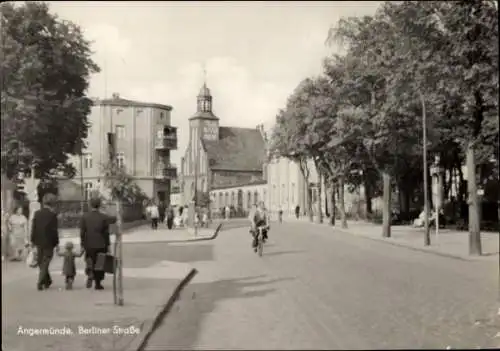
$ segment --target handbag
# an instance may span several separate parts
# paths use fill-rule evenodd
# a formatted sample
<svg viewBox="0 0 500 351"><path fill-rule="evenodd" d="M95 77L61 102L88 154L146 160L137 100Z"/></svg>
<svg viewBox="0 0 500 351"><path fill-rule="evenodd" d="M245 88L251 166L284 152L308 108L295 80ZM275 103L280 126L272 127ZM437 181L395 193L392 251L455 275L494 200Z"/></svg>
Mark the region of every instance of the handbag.
<svg viewBox="0 0 500 351"><path fill-rule="evenodd" d="M98 253L97 256L94 268L97 271L104 271L105 273L114 274L115 272L116 265L114 256L108 253Z"/></svg>
<svg viewBox="0 0 500 351"><path fill-rule="evenodd" d="M30 249L28 253L26 259L26 264L31 268L36 268L38 265L38 260L37 253L36 249Z"/></svg>

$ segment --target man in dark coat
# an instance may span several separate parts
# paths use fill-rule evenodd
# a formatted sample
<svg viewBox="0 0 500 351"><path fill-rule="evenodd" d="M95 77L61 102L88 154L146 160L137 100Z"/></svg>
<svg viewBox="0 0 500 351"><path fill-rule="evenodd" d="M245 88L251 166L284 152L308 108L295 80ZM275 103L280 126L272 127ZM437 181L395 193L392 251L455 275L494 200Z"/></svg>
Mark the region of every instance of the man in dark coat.
<svg viewBox="0 0 500 351"><path fill-rule="evenodd" d="M164 201L160 201L158 208L159 216L159 223L162 224L164 223L166 215L167 209Z"/></svg>
<svg viewBox="0 0 500 351"><path fill-rule="evenodd" d="M90 201L91 210L82 216L80 227L80 232L81 246L85 252L87 282L86 287L91 289L93 281L95 284L95 290L102 290L103 287L101 283L104 278L104 271L100 270L95 270L95 266L97 259L99 253L105 253L109 252L110 240L110 234L109 225L115 223L116 219L100 212L101 202L99 198L92 198Z"/></svg>
<svg viewBox="0 0 500 351"><path fill-rule="evenodd" d="M43 290L49 288L52 283L52 280L49 271L49 266L54 254L54 250L59 244L58 221L55 209L57 199L55 195L49 193L44 196L42 201L43 205L42 209L35 212L31 228L31 245L37 249L37 257L39 272L37 287L38 290Z"/></svg>

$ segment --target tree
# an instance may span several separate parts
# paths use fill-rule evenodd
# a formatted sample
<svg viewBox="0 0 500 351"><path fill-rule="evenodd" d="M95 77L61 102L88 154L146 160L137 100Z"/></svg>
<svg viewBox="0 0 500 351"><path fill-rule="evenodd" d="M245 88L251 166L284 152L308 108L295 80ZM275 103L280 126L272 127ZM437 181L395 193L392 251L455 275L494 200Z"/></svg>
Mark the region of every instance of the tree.
<svg viewBox="0 0 500 351"><path fill-rule="evenodd" d="M109 162L101 166L104 176L104 185L110 190L112 199L120 201L125 204L141 204L149 198L137 184L134 178L126 172L125 168L118 166L116 162Z"/></svg>
<svg viewBox="0 0 500 351"><path fill-rule="evenodd" d="M1 138L2 160L2 172L12 179L18 172L24 172L34 166L37 178L48 178L56 172L63 172L70 176L74 175L75 170L68 162L68 155L78 154L83 149L88 127L87 117L93 102L85 96L91 74L99 72L99 68L91 59L90 43L84 39L81 29L73 23L58 19L56 15L50 13L47 4L39 2L28 2L21 5L10 3L3 3L1 9L2 58L1 63L1 112L2 134Z"/></svg>

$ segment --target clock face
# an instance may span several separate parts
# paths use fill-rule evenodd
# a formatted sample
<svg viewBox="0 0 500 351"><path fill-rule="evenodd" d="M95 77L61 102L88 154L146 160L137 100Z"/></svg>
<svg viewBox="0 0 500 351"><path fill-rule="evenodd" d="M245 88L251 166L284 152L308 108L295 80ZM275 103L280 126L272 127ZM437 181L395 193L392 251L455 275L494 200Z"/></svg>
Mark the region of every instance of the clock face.
<svg viewBox="0 0 500 351"><path fill-rule="evenodd" d="M215 140L217 137L217 124L215 123L206 123L204 127L204 139L211 140Z"/></svg>

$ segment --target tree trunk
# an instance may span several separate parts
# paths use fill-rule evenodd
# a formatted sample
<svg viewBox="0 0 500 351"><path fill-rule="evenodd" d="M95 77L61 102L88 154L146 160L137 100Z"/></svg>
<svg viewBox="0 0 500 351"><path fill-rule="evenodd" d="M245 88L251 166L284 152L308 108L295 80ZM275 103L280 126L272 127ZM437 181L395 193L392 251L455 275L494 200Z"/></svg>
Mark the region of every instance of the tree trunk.
<svg viewBox="0 0 500 351"><path fill-rule="evenodd" d="M386 238L391 237L391 178L390 174L384 171L382 174L383 182L383 231L382 236Z"/></svg>
<svg viewBox="0 0 500 351"><path fill-rule="evenodd" d="M323 224L322 202L322 177L320 173L318 171L318 181L317 192L318 190L317 199L317 209L318 213L317 218L317 223L321 224L322 222Z"/></svg>
<svg viewBox="0 0 500 351"><path fill-rule="evenodd" d="M307 211L310 223L311 222L313 222L313 216L312 197L311 190L310 186L307 186L307 192L306 190L307 196Z"/></svg>
<svg viewBox="0 0 500 351"><path fill-rule="evenodd" d="M428 198L429 212L430 214L433 209L433 194L432 190L433 178L430 173L430 169L429 168L425 171L427 171L427 179L429 180L427 186Z"/></svg>
<svg viewBox="0 0 500 351"><path fill-rule="evenodd" d="M371 188L368 181L365 180L364 183L364 192L366 207L366 213L367 215L371 215L373 213L372 204Z"/></svg>
<svg viewBox="0 0 500 351"><path fill-rule="evenodd" d="M467 184L469 215L469 255L481 255L482 251L481 242L479 216L479 211L476 178L476 167L474 150L471 144L469 142L466 152L467 180Z"/></svg>
<svg viewBox="0 0 500 351"><path fill-rule="evenodd" d="M346 227L347 229L347 222L345 210L344 193L344 180L343 176L340 176L339 179L339 185L338 183L339 189L339 208L341 223L341 227L345 229Z"/></svg>
<svg viewBox="0 0 500 351"><path fill-rule="evenodd" d="M330 225L334 226L335 225L336 209L336 196L335 184L336 183L332 182L331 187L330 198L331 196L331 208Z"/></svg>

